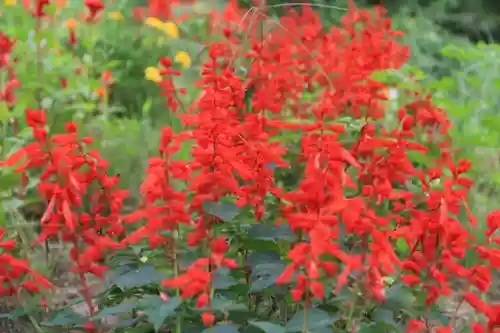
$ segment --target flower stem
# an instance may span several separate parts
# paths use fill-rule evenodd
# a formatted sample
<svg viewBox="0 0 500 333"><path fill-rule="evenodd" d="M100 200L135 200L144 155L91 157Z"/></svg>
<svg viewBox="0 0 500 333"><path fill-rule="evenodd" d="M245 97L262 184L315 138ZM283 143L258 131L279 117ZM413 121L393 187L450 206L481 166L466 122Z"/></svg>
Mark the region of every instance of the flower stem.
<svg viewBox="0 0 500 333"><path fill-rule="evenodd" d="M82 287L82 293L83 297L88 309L89 316L91 319L95 316L94 305L92 299L92 295L86 279L84 274L80 269L80 267L78 267L79 272L78 273ZM75 236L74 238L73 236L73 244L75 251L77 254L77 264L79 261L79 248L78 241Z"/></svg>
<svg viewBox="0 0 500 333"><path fill-rule="evenodd" d="M179 264L177 256L176 245L176 240L180 240L181 234L178 226L177 225L176 236L174 234L172 247L173 249L173 264L174 276L177 277L179 276ZM176 318L176 326L175 333L182 333L182 318L179 314ZM180 290L178 287L176 290L176 295L179 299L180 297Z"/></svg>
<svg viewBox="0 0 500 333"><path fill-rule="evenodd" d="M308 331L309 310L310 304L310 296L308 291L306 291L306 295L305 296L306 298L304 306L304 316L303 333L307 333Z"/></svg>

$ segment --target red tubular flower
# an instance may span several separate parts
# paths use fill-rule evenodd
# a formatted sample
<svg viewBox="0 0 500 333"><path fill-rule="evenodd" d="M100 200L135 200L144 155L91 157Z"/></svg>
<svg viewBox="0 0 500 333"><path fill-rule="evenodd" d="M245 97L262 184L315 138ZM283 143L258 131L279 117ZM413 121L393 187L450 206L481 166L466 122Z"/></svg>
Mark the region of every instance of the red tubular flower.
<svg viewBox="0 0 500 333"><path fill-rule="evenodd" d="M87 8L89 12L88 16L84 19L86 20L84 21L91 22L95 21L98 15L105 7L104 3L100 0L85 0L84 4Z"/></svg>
<svg viewBox="0 0 500 333"><path fill-rule="evenodd" d="M0 288L0 296L7 296L17 295L20 290L23 289L33 293L38 293L42 291L53 289L54 285L37 272L30 268L28 261L15 258L13 255L4 251L11 251L16 249L16 242L14 239L0 240L0 247L3 251L0 254L0 280L2 284ZM6 230L0 228L0 239L5 234Z"/></svg>
<svg viewBox="0 0 500 333"><path fill-rule="evenodd" d="M209 265L209 259L199 259L186 269L185 273L171 279L165 280L161 285L172 288L179 288L181 291L181 298L191 298L197 296L201 301L197 304L203 306L207 303L206 299L210 293L210 290L212 275L207 269Z"/></svg>
<svg viewBox="0 0 500 333"><path fill-rule="evenodd" d="M11 39L6 35L2 32L0 32L0 69L1 69L10 65L10 55L12 51L13 47L15 43L15 40Z"/></svg>
<svg viewBox="0 0 500 333"><path fill-rule="evenodd" d="M169 19L171 15L172 8L171 8L173 1L169 0L148 0L148 15L151 17L156 17L160 19L165 21Z"/></svg>
<svg viewBox="0 0 500 333"><path fill-rule="evenodd" d="M44 10L44 7L50 5L50 0L35 0L35 8L33 12L33 15L38 18L42 18L42 17L46 16L46 14Z"/></svg>
<svg viewBox="0 0 500 333"><path fill-rule="evenodd" d="M487 327L489 333L495 332L500 326L500 304L494 305L490 305L481 300L475 293L468 292L464 295L464 299L475 309L479 312L484 314L488 318L488 322Z"/></svg>
<svg viewBox="0 0 500 333"><path fill-rule="evenodd" d="M213 313L209 312L204 312L202 315L202 320L204 325L208 327L212 327L214 322L215 322L215 317Z"/></svg>
<svg viewBox="0 0 500 333"><path fill-rule="evenodd" d="M179 99L177 94L185 94L185 88L177 89L172 81L175 76L180 76L181 71L173 69L173 61L169 58L160 58L160 63L163 68L160 72L162 79L158 84L161 89L161 94L166 98L167 102L167 106L174 112L178 110L180 103Z"/></svg>

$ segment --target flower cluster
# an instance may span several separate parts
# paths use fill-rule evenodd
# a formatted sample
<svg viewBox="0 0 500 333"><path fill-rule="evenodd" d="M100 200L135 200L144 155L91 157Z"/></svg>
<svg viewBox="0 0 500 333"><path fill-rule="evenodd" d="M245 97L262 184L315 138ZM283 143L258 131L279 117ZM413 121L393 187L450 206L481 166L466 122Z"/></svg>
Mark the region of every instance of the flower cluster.
<svg viewBox="0 0 500 333"><path fill-rule="evenodd" d="M4 101L9 109L16 103L15 92L16 88L20 87L20 83L17 79L16 73L14 71L13 66L13 62L15 62L15 59L11 59L11 54L15 41L11 39L6 35L4 33L0 33L0 72L4 72L7 79L3 87L1 87L0 94L0 101Z"/></svg>
<svg viewBox="0 0 500 333"><path fill-rule="evenodd" d="M46 114L44 110L26 109L26 123L32 128L33 136L36 140L12 154L9 158L2 162L3 166L15 167L15 171L25 175L31 170L41 170L37 187L41 197L49 204L41 219L41 233L38 239L42 242L49 238L57 237L71 245L70 256L74 264L72 271L80 277L86 302L92 317L95 309L86 280L85 274L91 274L102 279L108 267L101 263L107 251L118 250L121 246L117 239L124 231L119 213L128 192L117 188L119 177L106 175L108 166L107 161L103 160L96 150L87 150L86 147L93 143L90 137L79 138L76 123L68 122L65 127L66 133L58 134L50 136L46 126ZM90 206L87 210L83 209L83 201L87 199Z"/></svg>
<svg viewBox="0 0 500 333"><path fill-rule="evenodd" d="M209 50L209 59L204 65L200 83L204 90L192 113L180 115L193 142L189 192L193 194L189 210L198 214L187 240L192 245L205 241L211 244L215 238L210 225L219 222L203 210L203 203L217 201L224 197L235 197L237 204L253 206L257 220L263 216L262 198L270 191L282 201L282 220L303 237L287 253L291 263L277 281L282 284L290 282L294 273L298 273L296 286L292 291L293 300L325 297L325 277L334 278L337 291L349 282L352 273L363 273L359 283L375 301L385 300L385 277L401 274L401 282L426 293L428 306L437 302L438 296L451 296L451 277L462 279L479 292L486 292L491 282L491 268L498 266L498 251L487 245L476 245L469 228L456 218L459 209L465 209L472 227L476 222L466 203L467 193L473 182L466 175L471 162L454 158L448 133L450 125L445 112L432 104L429 96L411 95L411 101L398 110L396 127L389 129L380 128L376 123L385 116L386 86L372 79L371 75L377 71L400 68L409 59L409 49L396 42L403 32L391 29L391 20L385 17L385 10L376 7L375 11L360 10L352 6L342 20L342 25L325 32L317 14L305 5L300 14L293 10L281 20L279 29L270 31L264 41L252 38L252 49L243 55L252 62L246 83L236 76L232 60L238 45L237 31L225 31L227 42L213 44ZM279 167L288 166L284 159L285 147L271 145L271 136L288 131L302 132L300 160L306 168L296 191L286 192L274 185L272 172L266 166L275 162ZM165 285L181 288L185 296L198 296L198 304L204 304L211 276L202 270L208 259L200 259L182 274ZM489 318L488 331L498 326L498 311L479 300L471 291L464 298ZM434 146L442 151L437 158L429 157L429 165L415 165L409 153L427 154ZM467 251L477 252L481 259L470 268L461 264ZM340 117L347 117L360 123L359 130L354 132L338 121ZM252 90L251 108L246 110L243 99L246 90ZM491 216L487 235L493 235L498 226ZM316 102L304 103L304 94L316 94ZM418 332L421 328L417 317L409 331ZM397 251L397 241L406 243L407 251ZM284 116L289 109L295 119L291 122ZM342 242L347 238L354 240L349 246ZM438 180L442 186L432 186Z"/></svg>
<svg viewBox="0 0 500 333"><path fill-rule="evenodd" d="M42 228L40 240L58 236L70 244L75 273L80 276L91 318L95 313L85 280L86 273L102 277L107 268L102 260L107 252L146 240L151 247L175 251L180 241L197 250L201 257L185 267L174 266L175 275L162 282L163 287L177 289L180 298L195 300L205 325L212 326L217 321L212 306L214 276L222 269L237 269L227 237L218 227L225 221L209 208L228 200L238 207L249 207L257 224L271 215L297 235L296 240L287 245L287 267L277 279L277 284L292 284L291 298L309 307L314 299L324 300L328 283L338 292L344 286L355 286L376 303L386 300L386 278L390 277L424 294L427 307L436 303L441 296L452 296L452 279L461 279L468 286L460 296L488 319L486 323L473 323L473 332L495 332L500 325L500 306L488 304L478 296L488 291L492 280L491 270L500 267L499 239L495 233L500 227L500 213L494 212L488 216L485 243L478 242L472 231L478 223L467 205L467 196L473 182L467 175L472 163L456 157L449 134L451 125L444 110L432 105L431 97L408 92L407 101L396 111L394 125L380 126L387 113L387 86L372 79L374 73L389 69L400 69L409 59L409 49L398 42L403 33L393 29L384 9L360 10L351 4L340 25L325 30L318 15L307 5L299 11L290 10L263 38L253 31L243 37L233 25L224 26L224 40L209 44L198 84L202 94L189 108L184 108L178 95L186 91L175 86L173 78L182 74L168 57L160 60L161 69L149 68L145 76L158 85L169 109L179 117L185 130L175 134L170 127L163 128L157 156L151 158L140 191L142 201L136 210L122 217L119 212L128 193L118 189L118 177L107 175L107 162L94 150L88 150L92 138L78 136L77 125L71 121L66 124L65 133L48 135L44 110L26 109L26 120L35 140L6 159L2 164L23 173L42 168L38 190L49 205L41 220ZM150 1L150 26L170 16L170 3ZM277 182L275 168L300 172L293 190ZM100 1L87 0L88 21L93 21L103 8ZM408 333L415 333L427 330L422 317L409 320ZM231 1L225 21L234 22L241 17L236 3ZM181 146L190 146L190 159L180 162L175 157ZM0 47L1 54L9 54L12 44L5 36ZM473 265L465 266L462 261L468 252L478 257ZM272 214L267 214L266 200L270 197L278 203ZM244 76L239 74L236 57L249 66ZM103 87L111 86L111 75L107 71L102 78ZM417 154L426 155L426 163L420 163L412 158ZM138 227L127 234L123 222ZM436 332L451 332L451 326L442 326ZM295 137L297 142L283 142L282 137ZM457 218L462 210L467 217L465 223ZM2 57L0 64L7 69L8 57ZM251 47L246 51L244 38L249 38ZM0 247L9 248L14 245L4 241ZM86 327L91 332L95 328L90 321ZM23 287L33 291L37 288L29 284ZM88 198L89 207L83 207L84 198Z"/></svg>
<svg viewBox="0 0 500 333"><path fill-rule="evenodd" d="M28 261L16 258L14 255L8 252L16 249L16 243L15 239L5 239L0 241L0 248L2 251L0 254L0 261L1 265L0 272L0 296L18 296L21 290L26 290L33 293L37 293L43 290L52 289L54 288L53 284L40 274L31 268ZM0 229L0 238L2 238L7 231L4 229Z"/></svg>

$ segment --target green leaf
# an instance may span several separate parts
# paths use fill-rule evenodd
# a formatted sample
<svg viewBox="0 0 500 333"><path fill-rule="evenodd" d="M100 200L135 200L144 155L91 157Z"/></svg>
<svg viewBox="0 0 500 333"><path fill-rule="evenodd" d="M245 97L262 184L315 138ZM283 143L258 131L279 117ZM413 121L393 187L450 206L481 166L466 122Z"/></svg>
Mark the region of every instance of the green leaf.
<svg viewBox="0 0 500 333"><path fill-rule="evenodd" d="M153 296L149 300L151 301L150 305L144 309L144 312L153 326L157 333L167 318L174 314L176 309L178 308L181 303L181 299L177 297L173 297L168 300L168 302L164 302L158 295L156 300Z"/></svg>
<svg viewBox="0 0 500 333"><path fill-rule="evenodd" d="M249 254L246 261L246 265L252 268L256 267L258 265L263 264L267 264L276 262L280 264L283 264L279 253L274 251L267 250L265 251L261 251L253 252Z"/></svg>
<svg viewBox="0 0 500 333"><path fill-rule="evenodd" d="M130 270L112 280L112 283L118 286L121 290L129 289L135 287L142 286L153 283L158 283L162 281L164 277L162 273L156 270L153 265L146 265Z"/></svg>
<svg viewBox="0 0 500 333"><path fill-rule="evenodd" d="M284 240L291 241L295 240L296 236L291 230L289 226L284 224L277 226L262 224L253 224L248 232L248 237L263 240L273 240L271 241L280 240Z"/></svg>
<svg viewBox="0 0 500 333"><path fill-rule="evenodd" d="M57 312L50 320L44 321L41 324L45 326L60 326L84 324L88 320L85 317L73 311L69 308L65 309Z"/></svg>
<svg viewBox="0 0 500 333"><path fill-rule="evenodd" d="M122 61L118 60L114 60L110 61L107 65L107 68L112 69L118 67L122 65Z"/></svg>
<svg viewBox="0 0 500 333"><path fill-rule="evenodd" d="M384 325L380 323L371 323L367 325L362 327L361 328L358 332L359 333L376 333L385 332L386 328L388 328Z"/></svg>
<svg viewBox="0 0 500 333"><path fill-rule="evenodd" d="M211 328L208 328L202 331L202 333L239 333L239 331L240 325L228 324L219 324Z"/></svg>
<svg viewBox="0 0 500 333"><path fill-rule="evenodd" d="M259 292L267 288L274 286L277 278L282 273L286 266L282 263L273 263L271 264L260 264L254 267L251 276L251 285L250 292Z"/></svg>
<svg viewBox="0 0 500 333"><path fill-rule="evenodd" d="M215 311L219 311L223 313L227 313L229 311L233 311L246 312L248 311L248 307L244 304L240 303L236 303L232 300L226 298L221 295L217 295L212 299L211 308Z"/></svg>
<svg viewBox="0 0 500 333"><path fill-rule="evenodd" d="M400 284L396 284L391 287L387 292L387 296L383 306L391 310L400 309L398 310L411 308L414 304L416 299L412 292L407 286Z"/></svg>
<svg viewBox="0 0 500 333"><path fill-rule="evenodd" d="M268 322L260 321L249 321L250 324L259 328L263 331L267 333L284 333L286 332L285 328L279 325Z"/></svg>
<svg viewBox="0 0 500 333"><path fill-rule="evenodd" d="M8 108L6 103L5 102L1 102L0 105L0 121L4 121L8 120L11 115L11 114Z"/></svg>
<svg viewBox="0 0 500 333"><path fill-rule="evenodd" d="M247 237L246 237L242 239L242 244L245 248L246 250L251 251L270 251L277 252L281 249L276 241L269 241Z"/></svg>
<svg viewBox="0 0 500 333"><path fill-rule="evenodd" d="M137 308L143 310L147 309L148 308L153 308L158 307L165 302L163 301L165 300L161 299L158 295L152 295L148 294L143 296L139 300Z"/></svg>
<svg viewBox="0 0 500 333"><path fill-rule="evenodd" d="M219 203L208 201L203 203L203 209L208 213L219 218L225 222L231 222L235 216L239 214L240 208L233 204L229 203Z"/></svg>
<svg viewBox="0 0 500 333"><path fill-rule="evenodd" d="M396 327L398 325L397 324L394 319L394 312L388 309L378 308L373 315L373 319L377 322L384 323L384 324Z"/></svg>
<svg viewBox="0 0 500 333"><path fill-rule="evenodd" d="M142 112L144 116L148 116L151 109L152 103L152 99L149 97L145 102L142 108Z"/></svg>
<svg viewBox="0 0 500 333"><path fill-rule="evenodd" d="M137 306L134 304L122 304L112 307L105 308L98 313L96 317L97 319L103 318L107 316L113 315L121 313L126 313L130 312Z"/></svg>
<svg viewBox="0 0 500 333"><path fill-rule="evenodd" d="M331 326L334 322L334 318L326 312L316 308L309 308L307 315L307 326L309 331L314 331L315 329L319 329ZM304 327L304 321L305 315L303 309L295 314L291 320L287 322L286 327L286 332L301 332Z"/></svg>
<svg viewBox="0 0 500 333"><path fill-rule="evenodd" d="M239 283L233 277L229 275L224 275L217 272L214 277L212 287L217 290L221 290L228 289L233 286Z"/></svg>
<svg viewBox="0 0 500 333"><path fill-rule="evenodd" d="M398 238L396 242L396 248L399 252L406 253L409 249L409 247L405 239L403 238Z"/></svg>

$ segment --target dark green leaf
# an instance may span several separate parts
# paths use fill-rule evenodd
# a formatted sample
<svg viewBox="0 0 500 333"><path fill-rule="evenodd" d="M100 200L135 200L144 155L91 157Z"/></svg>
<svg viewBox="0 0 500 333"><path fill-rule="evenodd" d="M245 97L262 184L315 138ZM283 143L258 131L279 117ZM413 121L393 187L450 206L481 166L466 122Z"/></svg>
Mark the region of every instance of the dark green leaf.
<svg viewBox="0 0 500 333"><path fill-rule="evenodd" d="M332 325L334 321L334 317L331 316L326 312L316 308L309 308L307 315L307 324L308 330L313 331L317 329L328 327ZM305 315L303 309L295 314L291 320L286 324L286 332L301 332L304 327L304 321Z"/></svg>
<svg viewBox="0 0 500 333"><path fill-rule="evenodd" d="M103 318L107 316L116 314L121 313L126 313L130 312L137 306L134 304L121 304L113 307L105 308L98 313L96 317L97 319Z"/></svg>
<svg viewBox="0 0 500 333"><path fill-rule="evenodd" d="M206 327L203 325L199 325L197 326L193 326L183 327L182 333L198 333L203 331Z"/></svg>
<svg viewBox="0 0 500 333"><path fill-rule="evenodd" d="M249 321L250 324L255 326L259 328L263 331L267 333L284 333L286 332L285 328L279 325L268 322L260 321Z"/></svg>
<svg viewBox="0 0 500 333"><path fill-rule="evenodd" d="M260 251L251 253L247 258L246 263L247 266L252 267L252 268L257 266L257 265L276 262L282 264L283 264L282 260L281 259L280 254L274 251L268 251Z"/></svg>
<svg viewBox="0 0 500 333"><path fill-rule="evenodd" d="M384 303L384 307L391 309L406 309L412 307L416 301L416 297L413 295L411 290L407 287L401 284L396 284L391 287L387 292L387 297Z"/></svg>
<svg viewBox="0 0 500 333"><path fill-rule="evenodd" d="M139 301L137 308L144 310L148 308L154 308L158 307L165 302L157 295L144 295Z"/></svg>
<svg viewBox="0 0 500 333"><path fill-rule="evenodd" d="M373 315L373 319L377 322L379 322L383 323L387 325L395 326L397 325L394 319L394 315L393 311L387 309L379 308L377 309L376 309Z"/></svg>
<svg viewBox="0 0 500 333"><path fill-rule="evenodd" d="M151 324L147 323L145 324L141 324L134 327L129 327L126 332L129 333L151 333L154 329Z"/></svg>
<svg viewBox="0 0 500 333"><path fill-rule="evenodd" d="M131 319L120 322L116 327L121 328L129 328L135 325L138 321L138 319Z"/></svg>
<svg viewBox="0 0 500 333"><path fill-rule="evenodd" d="M75 312L68 308L56 313L50 320L44 321L41 324L45 326L61 326L72 325L83 324L88 320L85 317Z"/></svg>
<svg viewBox="0 0 500 333"><path fill-rule="evenodd" d="M239 330L240 326L239 325L229 324L218 324L212 328L208 328L202 331L202 333L239 333Z"/></svg>
<svg viewBox="0 0 500 333"><path fill-rule="evenodd" d="M231 222L235 216L239 214L240 208L233 204L229 203L218 203L208 201L210 202L204 202L203 209L208 213L219 218L225 222Z"/></svg>
<svg viewBox="0 0 500 333"><path fill-rule="evenodd" d="M296 237L294 233L291 231L289 226L284 224L277 227L273 225L259 224L254 224L248 232L248 236L252 238L263 240L273 240L271 241L282 240L293 241Z"/></svg>
<svg viewBox="0 0 500 333"><path fill-rule="evenodd" d="M164 277L162 273L156 270L153 265L145 265L138 268L128 271L114 279L112 283L117 285L122 290L145 285L152 283L158 283L162 281Z"/></svg>
<svg viewBox="0 0 500 333"><path fill-rule="evenodd" d="M172 297L167 302L163 302L159 306L151 307L146 308L144 311L147 316L149 320L153 325L153 326L157 333L167 318L175 313L175 311L179 306L181 304L181 300L177 297Z"/></svg>
<svg viewBox="0 0 500 333"><path fill-rule="evenodd" d="M358 332L359 333L376 333L385 332L386 328L387 327L383 324L379 323L372 323L365 326L362 326Z"/></svg>
<svg viewBox="0 0 500 333"><path fill-rule="evenodd" d="M272 240L270 241L264 240L247 237L242 239L242 243L248 251L263 251L267 250L271 251L278 252L280 248L279 247L276 241Z"/></svg>
<svg viewBox="0 0 500 333"><path fill-rule="evenodd" d="M211 306L213 310L218 311L225 313L229 311L237 311L244 312L248 311L247 305L239 303L236 303L232 300L226 298L220 295L216 295L212 300Z"/></svg>
<svg viewBox="0 0 500 333"><path fill-rule="evenodd" d="M442 312L437 305L431 305L429 313L429 319L434 321L438 321L444 326L445 326L449 325L450 319L450 317L443 314L443 310Z"/></svg>
<svg viewBox="0 0 500 333"><path fill-rule="evenodd" d="M251 285L250 292L259 292L267 288L274 286L277 278L283 271L286 266L282 263L271 263L269 264L260 264L254 267L251 277Z"/></svg>
<svg viewBox="0 0 500 333"><path fill-rule="evenodd" d="M213 280L213 282L212 287L217 290L220 290L227 289L239 283L233 277L228 275L216 274Z"/></svg>

